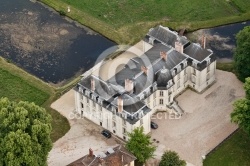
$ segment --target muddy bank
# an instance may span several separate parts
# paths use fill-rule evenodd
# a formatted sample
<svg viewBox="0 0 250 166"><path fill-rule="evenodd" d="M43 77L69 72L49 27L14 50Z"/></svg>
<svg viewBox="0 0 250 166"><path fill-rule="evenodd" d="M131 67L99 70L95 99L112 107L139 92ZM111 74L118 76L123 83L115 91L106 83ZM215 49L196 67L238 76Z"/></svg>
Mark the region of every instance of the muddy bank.
<svg viewBox="0 0 250 166"><path fill-rule="evenodd" d="M116 44L89 29L77 26L74 22L70 22L55 12L38 3L33 2L26 0L21 0L17 1L13 0L2 0L0 3L0 55L14 63L30 73L46 81L55 84L61 83L68 79L89 69L94 64L97 57L106 49Z"/></svg>

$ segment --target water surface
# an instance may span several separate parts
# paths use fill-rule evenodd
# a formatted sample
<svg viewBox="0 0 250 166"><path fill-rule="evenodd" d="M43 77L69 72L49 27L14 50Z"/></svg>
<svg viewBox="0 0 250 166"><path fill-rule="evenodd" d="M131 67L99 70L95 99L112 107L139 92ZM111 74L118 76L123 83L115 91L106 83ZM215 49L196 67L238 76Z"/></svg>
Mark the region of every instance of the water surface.
<svg viewBox="0 0 250 166"><path fill-rule="evenodd" d="M98 56L105 50L110 47L115 45L115 43L98 34L87 28L78 27L74 22L70 22L60 15L39 3L35 3L28 0L0 0L0 55L7 59L8 59L25 70L47 82L50 82L56 84L64 81L72 77L77 74L80 74L93 66Z"/></svg>

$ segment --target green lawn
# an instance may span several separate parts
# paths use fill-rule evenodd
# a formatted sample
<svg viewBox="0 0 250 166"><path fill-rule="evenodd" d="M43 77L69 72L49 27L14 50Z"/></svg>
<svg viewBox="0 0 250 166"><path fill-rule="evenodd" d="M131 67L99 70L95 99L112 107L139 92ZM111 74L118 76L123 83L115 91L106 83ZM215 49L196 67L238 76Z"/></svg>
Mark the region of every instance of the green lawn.
<svg viewBox="0 0 250 166"><path fill-rule="evenodd" d="M241 130L239 130L235 133L228 139L219 146L215 151L208 155L206 159L204 161L204 166L249 166L250 164L250 136Z"/></svg>
<svg viewBox="0 0 250 166"><path fill-rule="evenodd" d="M68 88L56 89L40 80L24 71L14 65L10 63L7 63L4 59L0 57L0 97L7 97L11 100L19 101L21 100L26 101L33 102L45 108L51 115L53 119L52 124L52 131L51 135L52 141L55 141L64 135L69 129L69 124L66 118L61 115L56 111L50 108L50 104L59 96L60 96L62 91Z"/></svg>
<svg viewBox="0 0 250 166"><path fill-rule="evenodd" d="M47 93L29 84L19 77L13 75L9 72L0 68L0 97L7 97L11 100L13 100L17 101L22 100L36 103L37 105L41 105L48 99L50 95Z"/></svg>
<svg viewBox="0 0 250 166"><path fill-rule="evenodd" d="M176 29L186 28L187 30L191 30L236 22L250 19L250 5L249 0L174 0L39 0L60 11L65 11L66 15L79 22L95 30L120 44L123 43L133 43L138 41L147 33L148 29L156 25L161 24ZM71 8L71 13L66 12L69 5Z"/></svg>

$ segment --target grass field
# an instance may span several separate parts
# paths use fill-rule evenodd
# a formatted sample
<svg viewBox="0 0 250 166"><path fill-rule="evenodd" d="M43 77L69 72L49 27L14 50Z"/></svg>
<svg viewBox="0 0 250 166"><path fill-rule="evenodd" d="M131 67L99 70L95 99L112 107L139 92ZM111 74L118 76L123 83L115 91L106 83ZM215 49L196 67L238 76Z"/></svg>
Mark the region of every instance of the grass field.
<svg viewBox="0 0 250 166"><path fill-rule="evenodd" d="M205 166L249 166L250 164L250 136L241 130L239 130L235 133L218 147L218 148L209 155L207 157L204 161L203 164Z"/></svg>
<svg viewBox="0 0 250 166"><path fill-rule="evenodd" d="M50 104L65 90L68 89L65 87L60 89L56 89L40 80L24 71L0 57L0 97L7 97L11 100L19 101L21 100L26 101L33 102L43 107L51 114L53 119L52 124L53 131L52 129L51 137L53 142L63 136L69 129L69 124L66 118L61 115L56 111L50 108Z"/></svg>
<svg viewBox="0 0 250 166"><path fill-rule="evenodd" d="M58 11L62 11L66 13L66 15L79 22L95 30L120 44L123 43L129 44L137 42L140 39L146 34L149 28L159 24L165 25L177 30L185 27L188 31L206 27L211 27L250 19L250 4L248 0L210 0L212 1L204 0L183 0L179 1L173 0L116 0L40 0L44 3L52 7ZM66 12L68 6L70 6L72 12L68 13Z"/></svg>

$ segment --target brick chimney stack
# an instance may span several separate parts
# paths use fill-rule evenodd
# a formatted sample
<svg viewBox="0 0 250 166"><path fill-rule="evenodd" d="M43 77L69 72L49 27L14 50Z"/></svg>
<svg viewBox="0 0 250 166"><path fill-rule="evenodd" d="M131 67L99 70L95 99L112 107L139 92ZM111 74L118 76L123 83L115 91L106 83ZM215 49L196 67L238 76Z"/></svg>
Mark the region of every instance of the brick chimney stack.
<svg viewBox="0 0 250 166"><path fill-rule="evenodd" d="M163 51L160 52L160 57L164 60L166 61L167 59L167 53Z"/></svg>
<svg viewBox="0 0 250 166"><path fill-rule="evenodd" d="M147 75L148 70L147 67L143 66L141 66L141 71L142 71Z"/></svg>
<svg viewBox="0 0 250 166"><path fill-rule="evenodd" d="M134 82L133 81L129 79L125 79L125 91L131 93L133 93L134 86Z"/></svg>
<svg viewBox="0 0 250 166"><path fill-rule="evenodd" d="M120 95L117 99L118 111L120 114L123 110L123 100L121 96Z"/></svg>
<svg viewBox="0 0 250 166"><path fill-rule="evenodd" d="M91 90L94 91L95 91L95 81L92 77L91 79Z"/></svg>
<svg viewBox="0 0 250 166"><path fill-rule="evenodd" d="M93 157L94 153L93 155L93 151L90 147L89 150L89 155L87 156L92 157Z"/></svg>
<svg viewBox="0 0 250 166"><path fill-rule="evenodd" d="M175 43L175 47L176 51L181 52L179 53L183 53L183 45L178 41L176 42Z"/></svg>
<svg viewBox="0 0 250 166"><path fill-rule="evenodd" d="M205 50L206 46L206 37L203 33L202 38L202 43L201 44L202 48L204 48Z"/></svg>

